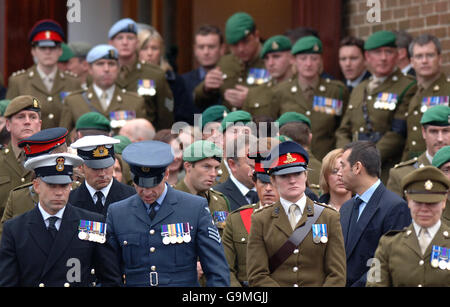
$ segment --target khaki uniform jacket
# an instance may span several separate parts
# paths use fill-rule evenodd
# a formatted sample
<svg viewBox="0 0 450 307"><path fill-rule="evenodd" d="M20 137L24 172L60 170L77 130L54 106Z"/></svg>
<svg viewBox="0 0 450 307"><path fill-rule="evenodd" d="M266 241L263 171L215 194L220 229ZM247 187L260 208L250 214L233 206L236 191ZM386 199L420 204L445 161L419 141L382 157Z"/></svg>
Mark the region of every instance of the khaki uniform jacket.
<svg viewBox="0 0 450 307"><path fill-rule="evenodd" d="M450 98L450 77L446 77L445 74L441 73L440 77L428 87L428 88L421 92L418 90L410 101L406 117L407 119L407 137L404 150L402 157L402 161L408 160L418 156L426 150L425 142L422 136L422 131L420 121L424 112L431 107L427 102L423 102L424 99L429 100L444 96L441 100L446 100L448 105Z"/></svg>
<svg viewBox="0 0 450 307"><path fill-rule="evenodd" d="M335 148L335 133L346 111L349 95L346 86L340 81L320 78L317 86L314 92L314 97L318 98L314 104L314 98L307 102L303 94L297 78L293 78L280 84L275 91L273 98L272 105L279 107L276 116L278 117L284 113L292 111L304 114L309 118L312 124L311 128L312 132L311 150L320 161L327 153ZM321 100L328 98L341 101L341 106L337 108L327 104L326 106L318 106L324 102L318 100L319 96Z"/></svg>
<svg viewBox="0 0 450 307"><path fill-rule="evenodd" d="M316 159L314 155L308 150L309 159L308 168L308 174L307 176L308 186L316 195L320 195L320 184L319 186L320 174L322 165L320 161Z"/></svg>
<svg viewBox="0 0 450 307"><path fill-rule="evenodd" d="M431 165L431 164L427 157L425 153L410 160L400 163L391 168L389 173L389 177L386 188L397 194L401 197L403 197L403 192L401 188L401 182L402 178L408 174L416 169L424 166Z"/></svg>
<svg viewBox="0 0 450 307"><path fill-rule="evenodd" d="M326 244L321 243L317 244L313 242L312 232L310 231L303 241L289 258L271 274L269 270L269 258L274 255L293 233L287 216L280 202L273 204L253 213L252 218L250 235L248 240L247 255L247 272L250 286L254 287L301 286L345 286L346 280L346 257L341 226L338 212L324 204L316 204L326 206L315 224L327 224L328 240ZM308 216L314 215L314 202L307 198L306 206L301 218L295 228L302 226L306 221Z"/></svg>
<svg viewBox="0 0 450 307"><path fill-rule="evenodd" d="M270 117L275 121L278 117L277 117L279 106L272 103L273 97L276 90L283 82L279 83L275 83L274 81L270 81L264 84L250 88L246 99L243 105L242 110L249 112L253 118L261 116L265 116Z"/></svg>
<svg viewBox="0 0 450 307"><path fill-rule="evenodd" d="M230 268L230 285L233 287L241 287L243 282L248 282L246 260L247 262L247 251L248 233L241 216L241 212L248 210L252 211L260 207L260 203L243 206L229 214L226 221L226 226L223 232L222 243L224 247L224 251Z"/></svg>
<svg viewBox="0 0 450 307"><path fill-rule="evenodd" d="M24 70L14 73L9 79L8 89L6 99L12 99L21 95L30 95L36 97L40 103L42 123L42 130L49 128L58 127L61 118L63 105L62 103L64 96L70 93L81 89L81 84L75 76L70 73L57 70L52 90L49 93L45 86L35 66L31 66L28 70Z"/></svg>
<svg viewBox="0 0 450 307"><path fill-rule="evenodd" d="M223 183L228 180L229 176L229 173L227 168L224 162L225 158L221 161L219 172L218 170L218 177L216 178L216 182L214 185L220 184Z"/></svg>
<svg viewBox="0 0 450 307"><path fill-rule="evenodd" d="M118 129L122 126L115 127L113 118L110 117L110 112L125 111L135 111L136 115L136 118L146 118L145 103L143 98L132 92L127 92L126 90L122 90L116 85L113 96L107 110L103 110L100 101L95 92L92 85L86 91L84 90L77 91L66 97L64 102L63 113L59 125L66 128L70 131L74 128L78 119L84 114L92 111L101 113L106 117L111 120L111 126Z"/></svg>
<svg viewBox="0 0 450 307"><path fill-rule="evenodd" d="M0 215L4 215L3 214L10 191L22 184L27 183L31 181L33 176L33 172L25 169L15 156L14 152L12 148L10 143L7 147L2 149L0 153Z"/></svg>
<svg viewBox="0 0 450 307"><path fill-rule="evenodd" d="M174 104L173 95L169 85L167 82L164 71L157 66L144 62L136 61L132 70L127 71L125 79L119 75L116 83L118 86L130 92L139 93L139 80L153 80L155 84L155 88L156 92L154 96L148 95L143 95L146 104L147 118L154 126L156 130L166 129L170 129L174 121L174 114L173 116ZM127 70L125 67L120 70Z"/></svg>
<svg viewBox="0 0 450 307"><path fill-rule="evenodd" d="M258 85L255 83L249 83L248 80L249 70L252 68L265 69L264 59L259 58L259 52L256 57L248 63L244 63L237 57L232 54L228 54L221 57L217 65L222 70L224 82L220 89L216 91L206 92L204 90L204 80L194 89L194 103L200 108L204 109L216 103L219 98L222 98L223 103L229 110L234 110L233 107L223 96L226 89L234 88L237 85L241 85L251 87Z"/></svg>
<svg viewBox="0 0 450 307"><path fill-rule="evenodd" d="M377 283L376 279L377 275L375 271L373 282L368 280L366 286L379 287L413 287L422 286L441 287L450 285L450 271L432 267L430 259L433 245L450 248L450 228L443 223L427 248L424 255L422 255L417 236L412 224L408 227L400 231L392 231L381 237L379 244L375 253L375 258L379 260L380 279ZM371 270L376 269L372 266Z"/></svg>
<svg viewBox="0 0 450 307"><path fill-rule="evenodd" d="M443 212L441 217L441 221L443 221L445 223L450 227L450 199L447 199L446 204L446 206Z"/></svg>

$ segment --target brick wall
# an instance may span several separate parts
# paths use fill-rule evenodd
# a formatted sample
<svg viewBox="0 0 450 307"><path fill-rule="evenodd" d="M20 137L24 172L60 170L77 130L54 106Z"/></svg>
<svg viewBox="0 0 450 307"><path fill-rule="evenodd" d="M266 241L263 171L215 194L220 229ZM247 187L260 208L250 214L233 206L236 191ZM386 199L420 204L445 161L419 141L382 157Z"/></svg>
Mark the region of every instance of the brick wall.
<svg viewBox="0 0 450 307"><path fill-rule="evenodd" d="M348 35L352 35L366 39L371 34L380 30L404 30L410 33L414 37L423 33L428 33L434 35L439 38L442 45L442 57L443 71L450 75L450 0L379 0L381 11L381 22L368 23L367 18L367 13L373 6L367 6L367 0L348 0L344 2L345 11L344 20L344 32Z"/></svg>

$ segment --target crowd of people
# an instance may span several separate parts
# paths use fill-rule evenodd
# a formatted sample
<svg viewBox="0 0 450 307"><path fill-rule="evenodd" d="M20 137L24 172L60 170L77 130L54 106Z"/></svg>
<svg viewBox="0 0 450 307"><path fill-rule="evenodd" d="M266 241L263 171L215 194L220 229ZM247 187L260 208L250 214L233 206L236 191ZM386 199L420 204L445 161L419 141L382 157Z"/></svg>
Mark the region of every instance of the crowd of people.
<svg viewBox="0 0 450 307"><path fill-rule="evenodd" d="M376 31L365 40L345 36L340 44L338 61L345 80L338 80L323 69L322 53L324 47L316 30L302 27L263 40L251 15L240 11L227 19L224 36L218 26L202 25L195 33L194 53L199 67L180 76L166 58L163 37L152 27L127 18L117 21L105 36L109 43L92 46L83 42L66 43L62 28L52 20L40 20L30 31L29 40L35 65L10 75L5 100L0 101L0 217L0 286L68 287L73 286L277 287L320 286L450 286L450 216L449 199L450 177L450 80L441 69L441 44L437 38L426 33L414 38L404 31ZM70 275L76 262L78 271Z"/></svg>

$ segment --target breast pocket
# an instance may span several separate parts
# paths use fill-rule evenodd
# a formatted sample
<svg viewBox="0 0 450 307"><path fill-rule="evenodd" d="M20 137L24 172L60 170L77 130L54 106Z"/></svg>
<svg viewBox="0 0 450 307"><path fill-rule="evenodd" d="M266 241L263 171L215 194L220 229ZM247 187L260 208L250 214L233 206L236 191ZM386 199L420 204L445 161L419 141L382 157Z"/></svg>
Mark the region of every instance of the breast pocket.
<svg viewBox="0 0 450 307"><path fill-rule="evenodd" d="M0 176L0 185L2 185L10 182L11 180L12 179L8 176Z"/></svg>
<svg viewBox="0 0 450 307"><path fill-rule="evenodd" d="M119 241L122 251L122 256L126 267L130 268L134 268L139 266L139 261L140 257L139 256L141 252L140 235L138 234L125 234L120 236L119 237Z"/></svg>

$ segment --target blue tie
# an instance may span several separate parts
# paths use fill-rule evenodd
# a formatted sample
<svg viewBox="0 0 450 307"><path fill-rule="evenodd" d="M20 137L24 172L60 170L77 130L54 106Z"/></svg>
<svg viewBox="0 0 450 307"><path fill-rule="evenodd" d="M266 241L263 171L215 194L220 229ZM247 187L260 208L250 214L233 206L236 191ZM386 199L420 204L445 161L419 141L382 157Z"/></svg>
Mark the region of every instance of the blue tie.
<svg viewBox="0 0 450 307"><path fill-rule="evenodd" d="M159 204L156 202L154 202L154 203L150 205L150 211L149 216L152 221L156 215L156 214L159 209Z"/></svg>
<svg viewBox="0 0 450 307"><path fill-rule="evenodd" d="M364 202L360 197L356 197L353 201L352 214L351 213L350 223L347 235L347 245L351 240L351 239L353 236L356 229L357 221L358 221L359 211L360 205Z"/></svg>

